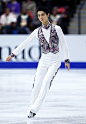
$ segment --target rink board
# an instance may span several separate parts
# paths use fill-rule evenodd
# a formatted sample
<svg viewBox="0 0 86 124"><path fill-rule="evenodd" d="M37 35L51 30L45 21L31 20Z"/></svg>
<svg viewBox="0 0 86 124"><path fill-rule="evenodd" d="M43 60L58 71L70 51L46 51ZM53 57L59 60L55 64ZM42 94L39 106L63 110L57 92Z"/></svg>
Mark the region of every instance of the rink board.
<svg viewBox="0 0 86 124"><path fill-rule="evenodd" d="M22 69L20 68L37 68L38 64L38 62L7 62L9 63L5 62L0 62L0 68L5 68L9 69L7 68L12 69L10 68L14 69L13 68L15 69L18 68ZM70 64L70 68L82 68L82 69L86 68L86 63L84 62L71 62ZM65 68L64 61L63 63L62 61L60 69L61 68Z"/></svg>
<svg viewBox="0 0 86 124"><path fill-rule="evenodd" d="M4 35L4 38L3 35L0 35L0 68L37 68L38 63L41 56L41 51L39 41L37 39L34 41L28 44L28 46L23 50L15 57L13 58L11 62L7 63L6 60L7 56L13 52L15 48L25 40L28 36L29 35L15 35L17 36L9 35ZM71 68L86 68L86 36L84 35L65 35L65 36L69 50L69 55L71 63ZM62 65L61 63L61 68L62 68L66 67L64 65L64 57L63 52L61 47L61 43L60 46L60 51L61 59Z"/></svg>

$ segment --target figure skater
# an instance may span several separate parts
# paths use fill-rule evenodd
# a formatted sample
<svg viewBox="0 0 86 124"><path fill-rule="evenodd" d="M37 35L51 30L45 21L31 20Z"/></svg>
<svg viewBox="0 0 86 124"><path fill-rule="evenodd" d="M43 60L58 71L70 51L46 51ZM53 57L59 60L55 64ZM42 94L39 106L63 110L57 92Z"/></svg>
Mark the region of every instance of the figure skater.
<svg viewBox="0 0 86 124"><path fill-rule="evenodd" d="M39 7L37 11L38 18L42 24L41 25L40 27L36 29L29 35L27 39L20 44L12 53L12 54L8 56L6 60L7 62L11 60L11 58L12 58L20 53L30 42L35 41L35 39L38 39L40 43L42 51L42 54L40 59L39 62L36 73L34 79L32 91L30 105L28 113L28 118L31 118L35 116L39 110L42 104L45 99L45 97L51 86L53 80L57 73L59 68L60 68L61 64L61 62L59 50L59 42L60 42L64 55L65 67L69 72L70 65L68 49L64 35L60 26L55 25L50 23L49 20L49 12L48 8L44 7Z"/></svg>

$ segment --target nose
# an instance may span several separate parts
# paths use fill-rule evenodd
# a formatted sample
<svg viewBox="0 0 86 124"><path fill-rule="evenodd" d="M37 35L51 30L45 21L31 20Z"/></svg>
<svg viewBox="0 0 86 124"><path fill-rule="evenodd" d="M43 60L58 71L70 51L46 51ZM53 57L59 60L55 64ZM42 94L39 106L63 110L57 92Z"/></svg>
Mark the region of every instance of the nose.
<svg viewBox="0 0 86 124"><path fill-rule="evenodd" d="M40 21L41 20L44 18L40 17Z"/></svg>
<svg viewBox="0 0 86 124"><path fill-rule="evenodd" d="M40 19L42 19L42 16L40 16Z"/></svg>

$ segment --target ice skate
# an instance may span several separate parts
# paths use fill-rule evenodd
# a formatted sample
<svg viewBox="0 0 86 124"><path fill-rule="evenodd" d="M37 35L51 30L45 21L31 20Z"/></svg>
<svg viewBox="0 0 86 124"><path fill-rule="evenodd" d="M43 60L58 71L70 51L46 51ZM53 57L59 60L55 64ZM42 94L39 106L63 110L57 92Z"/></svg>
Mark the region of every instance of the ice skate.
<svg viewBox="0 0 86 124"><path fill-rule="evenodd" d="M33 118L36 114L30 111L29 116L28 114L28 118Z"/></svg>

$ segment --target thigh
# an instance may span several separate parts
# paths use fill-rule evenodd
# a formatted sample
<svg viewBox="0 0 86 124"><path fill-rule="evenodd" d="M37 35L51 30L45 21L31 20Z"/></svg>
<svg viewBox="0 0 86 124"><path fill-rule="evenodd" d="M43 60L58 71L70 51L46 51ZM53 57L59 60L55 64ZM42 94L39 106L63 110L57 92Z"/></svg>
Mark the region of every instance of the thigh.
<svg viewBox="0 0 86 124"><path fill-rule="evenodd" d="M33 85L38 87L39 86L40 88L40 84L41 85L44 78L46 74L48 69L43 63L39 62L36 72L34 79L34 81Z"/></svg>
<svg viewBox="0 0 86 124"><path fill-rule="evenodd" d="M59 63L54 63L49 67L45 77L44 78L43 82L45 86L46 84L48 88L50 88L53 80L57 73L61 65L60 61Z"/></svg>

